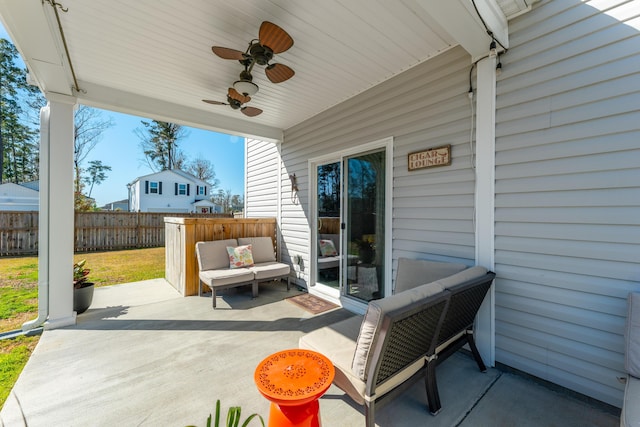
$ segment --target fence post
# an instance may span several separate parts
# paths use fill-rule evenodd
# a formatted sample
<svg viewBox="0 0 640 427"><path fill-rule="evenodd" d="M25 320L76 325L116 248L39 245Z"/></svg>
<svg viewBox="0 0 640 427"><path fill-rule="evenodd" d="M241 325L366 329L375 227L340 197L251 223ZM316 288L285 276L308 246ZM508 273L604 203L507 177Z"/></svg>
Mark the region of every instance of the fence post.
<svg viewBox="0 0 640 427"><path fill-rule="evenodd" d="M136 248L141 248L141 243L140 245L141 240L141 236L140 219L140 213L138 210L136 213Z"/></svg>

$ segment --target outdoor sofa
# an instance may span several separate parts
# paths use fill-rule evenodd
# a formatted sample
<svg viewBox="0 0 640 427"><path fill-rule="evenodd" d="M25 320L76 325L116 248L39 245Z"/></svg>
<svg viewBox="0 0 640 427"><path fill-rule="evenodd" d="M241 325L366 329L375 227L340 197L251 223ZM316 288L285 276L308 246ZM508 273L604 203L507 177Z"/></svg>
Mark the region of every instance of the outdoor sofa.
<svg viewBox="0 0 640 427"><path fill-rule="evenodd" d="M628 309L625 333L625 369L627 373L626 383L620 420L620 426L624 427L639 426L640 424L640 390L640 293L629 293L628 298Z"/></svg>
<svg viewBox="0 0 640 427"><path fill-rule="evenodd" d="M285 279L287 280L287 290L290 290L290 266L276 261L276 256L271 237L248 237L244 238L200 242L196 243L196 253L199 270L199 295L202 295L202 284L208 286L212 292L212 307L216 309L216 291L248 285L252 285L252 298L258 297L258 285L262 282ZM231 266L230 254L226 248L237 248L243 246L247 247L251 253L253 261L241 267Z"/></svg>
<svg viewBox="0 0 640 427"><path fill-rule="evenodd" d="M496 275L479 266L468 268L463 265L416 260L400 259L396 283L397 292L392 296L370 302L365 316L356 316L314 331L301 337L299 341L299 347L320 352L332 361L336 370L334 383L357 403L365 406L366 426L375 426L375 408L381 399L387 400L400 393L420 377L425 379L428 404L431 413L435 415L441 408L436 379L436 365L467 343L480 370L487 370L475 345L473 334L473 323L478 310Z"/></svg>

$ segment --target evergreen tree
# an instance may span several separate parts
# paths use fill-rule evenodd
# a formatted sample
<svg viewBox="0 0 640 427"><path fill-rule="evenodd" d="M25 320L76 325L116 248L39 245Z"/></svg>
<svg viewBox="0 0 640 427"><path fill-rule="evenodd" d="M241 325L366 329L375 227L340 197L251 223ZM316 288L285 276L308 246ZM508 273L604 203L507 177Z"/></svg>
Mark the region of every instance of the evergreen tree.
<svg viewBox="0 0 640 427"><path fill-rule="evenodd" d="M178 147L180 140L187 136L187 131L181 125L154 120L150 122L141 121L144 127L135 130L136 135L140 138L140 145L147 163L152 170L157 171L176 169L183 169L186 165L186 159L183 153Z"/></svg>
<svg viewBox="0 0 640 427"><path fill-rule="evenodd" d="M106 172L111 170L111 166L103 165L101 160L94 160L89 162L89 166L86 171L88 175L84 179L85 183L90 186L89 191L87 196L91 197L92 190L95 185L100 185L107 177Z"/></svg>
<svg viewBox="0 0 640 427"><path fill-rule="evenodd" d="M38 135L37 120L33 120L33 116L38 116L37 112L44 103L44 99L40 93L38 88L28 85L26 79L26 70L17 65L19 54L11 42L5 39L0 39L0 182L9 181L16 183L38 179Z"/></svg>

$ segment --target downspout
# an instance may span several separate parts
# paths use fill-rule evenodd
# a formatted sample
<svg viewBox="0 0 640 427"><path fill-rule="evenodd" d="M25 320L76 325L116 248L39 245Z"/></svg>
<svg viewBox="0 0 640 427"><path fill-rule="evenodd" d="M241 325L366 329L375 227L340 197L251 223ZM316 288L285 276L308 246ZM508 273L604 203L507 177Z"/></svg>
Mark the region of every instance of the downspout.
<svg viewBox="0 0 640 427"><path fill-rule="evenodd" d="M38 238L39 242L38 249L38 315L36 319L27 322L22 325L22 331L27 332L37 328L41 328L48 318L49 312L49 235L48 231L50 226L49 207L50 183L50 157L49 119L50 111L48 104L40 110L40 174L39 193L40 197Z"/></svg>

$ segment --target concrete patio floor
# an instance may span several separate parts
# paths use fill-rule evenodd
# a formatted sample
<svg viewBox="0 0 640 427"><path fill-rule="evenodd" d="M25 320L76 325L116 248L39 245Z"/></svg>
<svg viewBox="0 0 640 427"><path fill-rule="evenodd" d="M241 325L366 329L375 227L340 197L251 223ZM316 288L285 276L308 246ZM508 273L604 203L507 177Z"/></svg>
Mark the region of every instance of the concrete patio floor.
<svg viewBox="0 0 640 427"><path fill-rule="evenodd" d="M208 415L213 411L216 399L220 399L224 416L229 406L241 405L244 418L251 413L259 413L267 420L269 404L258 392L253 381L253 372L258 363L268 355L279 350L297 347L298 338L305 333L352 315L341 308L315 316L284 300L298 291L286 292L286 285L261 285L259 298L251 300L248 292L229 293L218 300L218 310L212 310L210 298L194 297L182 298L164 279L97 288L92 308L78 317L77 325L44 333L0 414L3 426L204 426ZM379 426L608 426L619 426L619 417L599 405L591 405L564 393L554 391L524 377L496 369L480 374L474 361L462 351L438 367L438 381L443 409L435 418L428 413L423 382L418 382L396 399L377 411L376 421ZM332 386L319 403L324 427L364 426L363 408L353 404L340 389ZM260 425L255 419L250 425Z"/></svg>

